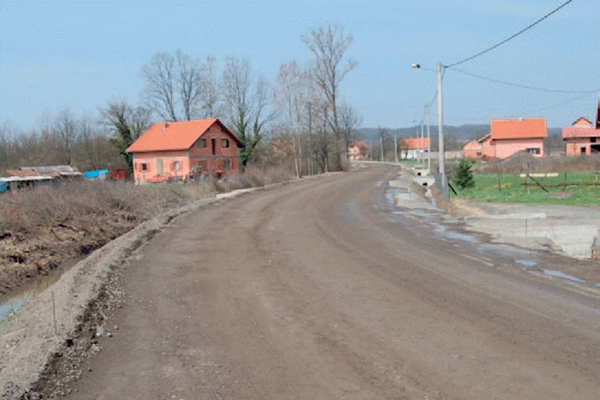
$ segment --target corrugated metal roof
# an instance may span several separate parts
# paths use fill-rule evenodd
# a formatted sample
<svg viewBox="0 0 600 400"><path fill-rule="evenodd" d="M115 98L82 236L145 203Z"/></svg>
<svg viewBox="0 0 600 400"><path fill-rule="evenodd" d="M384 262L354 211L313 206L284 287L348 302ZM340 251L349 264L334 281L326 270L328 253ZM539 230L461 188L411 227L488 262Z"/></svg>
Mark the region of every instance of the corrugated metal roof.
<svg viewBox="0 0 600 400"><path fill-rule="evenodd" d="M491 120L491 136L493 140L504 139L522 139L543 138L547 137L546 121L545 118L522 118L518 119L513 119Z"/></svg>

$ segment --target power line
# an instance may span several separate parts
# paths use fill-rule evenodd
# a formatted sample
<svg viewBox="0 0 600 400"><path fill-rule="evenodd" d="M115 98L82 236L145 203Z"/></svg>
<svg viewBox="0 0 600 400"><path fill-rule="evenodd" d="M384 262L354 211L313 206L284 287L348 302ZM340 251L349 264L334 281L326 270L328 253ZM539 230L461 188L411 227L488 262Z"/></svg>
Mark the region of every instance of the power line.
<svg viewBox="0 0 600 400"><path fill-rule="evenodd" d="M583 91L561 90L548 89L518 84L489 78L462 70L461 69L453 68L454 71L476 78L498 84L520 88L530 90L551 93L562 93L569 94L567 93L580 94L589 94L599 92L600 88L599 89Z"/></svg>
<svg viewBox="0 0 600 400"><path fill-rule="evenodd" d="M525 32L549 17L573 1L574 0L568 0L557 8L515 34L504 40L487 49L467 58L453 64L444 67L450 68L463 63L467 62L476 58L490 51L495 49L513 39Z"/></svg>

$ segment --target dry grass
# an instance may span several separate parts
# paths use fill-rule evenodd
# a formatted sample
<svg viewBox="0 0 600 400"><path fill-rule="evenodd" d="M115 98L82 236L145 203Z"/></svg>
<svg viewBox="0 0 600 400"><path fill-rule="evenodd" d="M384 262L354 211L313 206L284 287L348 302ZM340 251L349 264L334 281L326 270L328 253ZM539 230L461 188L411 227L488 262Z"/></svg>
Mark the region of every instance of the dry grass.
<svg viewBox="0 0 600 400"><path fill-rule="evenodd" d="M142 222L167 211L201 199L213 197L217 193L243 188L258 187L288 180L292 177L282 169L263 170L250 167L245 173L219 181L208 180L191 184L173 183L138 186L107 181L72 181L43 185L0 195L0 296L17 288L41 275L46 275L66 261L86 254L132 229Z"/></svg>
<svg viewBox="0 0 600 400"><path fill-rule="evenodd" d="M201 198L212 196L215 191L210 183L194 185L158 185L138 186L102 181L67 181L4 194L0 203L0 232L8 231L25 233L35 231L36 227L51 226L62 223L72 223L83 220L87 222L93 217L118 212L129 214L129 218L145 220L168 209L182 205Z"/></svg>
<svg viewBox="0 0 600 400"><path fill-rule="evenodd" d="M224 182L219 183L224 191L257 187L288 181L293 179L293 175L287 170L283 168L277 168L261 169L250 165L243 174L236 175L228 178Z"/></svg>

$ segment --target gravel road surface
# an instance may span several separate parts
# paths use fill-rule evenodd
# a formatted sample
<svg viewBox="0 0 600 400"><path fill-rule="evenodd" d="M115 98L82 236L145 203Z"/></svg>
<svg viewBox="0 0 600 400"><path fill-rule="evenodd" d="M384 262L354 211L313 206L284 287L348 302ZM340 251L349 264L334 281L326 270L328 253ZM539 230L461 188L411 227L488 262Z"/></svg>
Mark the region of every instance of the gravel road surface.
<svg viewBox="0 0 600 400"><path fill-rule="evenodd" d="M388 182L397 178L398 167L370 166L345 174L337 174L250 193L202 208L177 219L131 256L119 278L120 306L107 316L106 329L111 334L97 335L97 354L84 359L81 377L69 387L67 399L520 399L598 399L600 388L600 294L596 286L556 279L519 267L520 253L509 246L461 239L455 228L428 223L437 216L432 209L421 215L414 210L398 209L390 199ZM549 270L566 262L566 257L545 253L528 252L528 256Z"/></svg>

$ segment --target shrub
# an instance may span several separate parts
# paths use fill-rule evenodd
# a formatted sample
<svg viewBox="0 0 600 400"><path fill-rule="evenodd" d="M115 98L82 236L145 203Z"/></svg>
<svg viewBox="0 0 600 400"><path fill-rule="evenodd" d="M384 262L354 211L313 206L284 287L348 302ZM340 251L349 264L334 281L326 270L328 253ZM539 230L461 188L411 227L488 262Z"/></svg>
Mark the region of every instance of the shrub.
<svg viewBox="0 0 600 400"><path fill-rule="evenodd" d="M457 186L462 190L474 187L475 183L472 171L471 172L472 163L471 161L463 158L461 159L455 174L454 180Z"/></svg>

